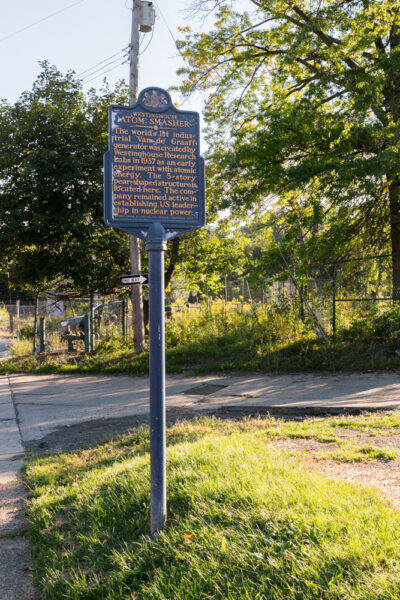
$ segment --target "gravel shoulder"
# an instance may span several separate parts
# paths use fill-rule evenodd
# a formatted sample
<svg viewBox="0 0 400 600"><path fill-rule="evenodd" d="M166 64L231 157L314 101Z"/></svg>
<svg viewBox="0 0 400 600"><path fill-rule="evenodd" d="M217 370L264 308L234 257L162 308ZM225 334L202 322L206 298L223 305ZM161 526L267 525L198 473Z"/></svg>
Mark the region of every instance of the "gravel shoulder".
<svg viewBox="0 0 400 600"><path fill-rule="evenodd" d="M1 600L39 600L39 593L33 583L32 558L29 540L25 536L27 529L25 509L25 499L27 492L22 476L22 470L23 463L22 454L23 450L15 407L7 378L1 377L0 382L0 596ZM0 340L0 358L3 353L7 353L6 340Z"/></svg>

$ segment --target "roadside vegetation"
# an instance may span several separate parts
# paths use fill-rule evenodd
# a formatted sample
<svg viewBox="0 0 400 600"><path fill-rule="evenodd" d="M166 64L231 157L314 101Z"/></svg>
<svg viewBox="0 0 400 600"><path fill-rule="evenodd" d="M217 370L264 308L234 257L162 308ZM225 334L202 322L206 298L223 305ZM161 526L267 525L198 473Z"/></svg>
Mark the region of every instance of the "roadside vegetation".
<svg viewBox="0 0 400 600"><path fill-rule="evenodd" d="M167 371L171 373L188 371L198 373L233 371L341 371L385 370L400 367L400 307L394 306L379 313L355 313L346 326L339 330L336 336L328 336L326 341L317 335L315 324L308 318L303 323L299 316L298 307L284 296L280 301L266 305L215 302L194 309L177 312L166 324ZM24 330L11 347L12 358L0 364L0 373L34 372L39 373L121 373L144 374L148 372L148 350L138 356L134 355L132 339L125 341L120 337L106 339L98 343L96 350L91 354L83 354L81 341L77 353L54 352L32 355L32 341Z"/></svg>
<svg viewBox="0 0 400 600"><path fill-rule="evenodd" d="M235 422L204 418L176 424L168 429L168 525L156 541L149 537L149 441L147 427L92 447L68 453L27 457L26 478L31 491L29 506L30 533L34 548L35 578L46 600L87 599L186 600L190 599L257 600L398 600L400 584L400 526L397 512L373 490L326 478L308 469L298 457L274 447L273 442L279 439L314 439L329 447L342 441L348 449L346 458L330 455L329 461L358 460L357 453L371 462L371 453L363 453L356 441L342 440L342 432L351 430L356 434L396 436L400 428L400 413L395 411L355 417L315 418L297 422L283 422L268 417ZM374 464L398 458L374 456ZM328 458L322 453L319 461Z"/></svg>

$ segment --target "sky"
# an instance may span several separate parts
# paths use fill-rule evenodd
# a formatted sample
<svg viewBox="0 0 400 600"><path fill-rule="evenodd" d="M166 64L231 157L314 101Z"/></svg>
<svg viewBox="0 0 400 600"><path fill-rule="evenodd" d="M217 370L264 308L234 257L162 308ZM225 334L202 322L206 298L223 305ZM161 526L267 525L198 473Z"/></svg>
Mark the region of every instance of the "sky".
<svg viewBox="0 0 400 600"><path fill-rule="evenodd" d="M53 64L63 73L71 69L82 75L85 88L100 87L104 75L111 84L122 78L128 79L129 64L121 64L124 59L122 50L129 44L130 38L132 0L20 0L16 2L0 0L1 13L0 30L0 97L14 103L23 91L31 89L33 83L40 70L39 61L46 60ZM188 0L154 0L157 17L153 33L142 34L141 51L139 66L139 90L152 85L167 89L179 81L175 71L184 64L173 40L179 38L178 26L193 25L193 16L186 11ZM173 92L172 98L179 108L201 112L202 102L200 95L182 104L178 92ZM102 73L110 68L107 74Z"/></svg>

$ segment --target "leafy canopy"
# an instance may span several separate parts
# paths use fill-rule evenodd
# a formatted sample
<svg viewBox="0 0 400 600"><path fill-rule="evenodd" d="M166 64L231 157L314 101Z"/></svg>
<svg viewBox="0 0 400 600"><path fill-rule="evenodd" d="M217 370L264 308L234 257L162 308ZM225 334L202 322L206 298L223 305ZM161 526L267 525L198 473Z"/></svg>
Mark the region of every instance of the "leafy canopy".
<svg viewBox="0 0 400 600"><path fill-rule="evenodd" d="M4 268L7 263L14 263L13 282L21 288L41 290L56 286L62 281L67 281L72 288L83 293L94 290L106 291L114 287L121 272L128 269L129 253L125 234L106 227L103 220L103 187L102 158L107 146L107 107L114 102L124 103L127 91L121 84L113 93L105 86L98 95L92 90L87 96L82 92L81 83L70 73L63 75L45 61L31 91L24 92L14 105L2 100L0 107L0 252Z"/></svg>
<svg viewBox="0 0 400 600"><path fill-rule="evenodd" d="M400 108L400 0L326 0L307 2L300 0L258 0L250 1L198 0L197 7L215 12L215 27L206 34L185 29L180 49L186 60L181 88L186 95L196 89L207 91L208 98L205 115L208 126L209 158L209 183L214 203L219 207L256 216L270 211L285 223L285 228L305 254L312 252L322 258L353 247L361 236L363 246L380 247L391 246L394 252L400 250L400 187L399 170Z"/></svg>

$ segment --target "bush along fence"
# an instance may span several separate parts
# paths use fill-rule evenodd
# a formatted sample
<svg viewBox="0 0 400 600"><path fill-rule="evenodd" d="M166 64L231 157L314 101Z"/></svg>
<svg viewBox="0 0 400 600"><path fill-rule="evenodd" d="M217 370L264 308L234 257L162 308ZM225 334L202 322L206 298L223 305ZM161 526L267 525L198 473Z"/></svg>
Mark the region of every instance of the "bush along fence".
<svg viewBox="0 0 400 600"><path fill-rule="evenodd" d="M245 278L232 281L225 279L223 292L219 295L229 301L254 302L270 303L280 301L285 295L295 299L299 318L304 322L308 320L328 334L335 334L340 330L348 328L353 320L363 316L375 316L385 309L400 302L400 253L395 253L336 260L331 263L313 265L308 274L294 270L279 274L277 279L271 284L263 286L252 285Z"/></svg>
<svg viewBox="0 0 400 600"><path fill-rule="evenodd" d="M167 295L166 317L179 317L179 311L197 311L203 306L211 305L217 300L234 310L253 305L277 305L289 302L292 317L307 324L321 337L349 328L353 321L365 316L373 318L385 308L400 303L400 253L350 258L313 266L306 277L303 272L289 271L277 273L275 281L271 280L263 285L254 285L251 275L234 278L222 277L219 292L209 290L205 287L195 292L186 290L183 285L173 285ZM86 298L55 299L51 296L39 297L34 305L0 305L0 331L31 341L33 353L68 351L93 352L98 344L107 338L121 338L126 341L132 337L132 312L127 300L117 296L100 297L95 294Z"/></svg>

